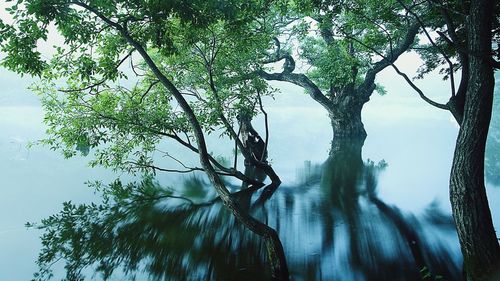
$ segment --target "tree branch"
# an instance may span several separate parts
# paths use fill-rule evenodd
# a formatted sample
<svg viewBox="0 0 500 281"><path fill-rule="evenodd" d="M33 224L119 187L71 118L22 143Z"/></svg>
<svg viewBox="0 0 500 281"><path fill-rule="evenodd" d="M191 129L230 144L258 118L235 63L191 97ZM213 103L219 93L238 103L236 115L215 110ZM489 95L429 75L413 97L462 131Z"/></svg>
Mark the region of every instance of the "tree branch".
<svg viewBox="0 0 500 281"><path fill-rule="evenodd" d="M185 167L185 170L171 169L162 168L151 164L139 163L136 161L129 160L124 162L125 164L129 164L134 165L140 167L153 169L151 170L155 171L156 170L164 172L184 173L190 173L196 171L203 171L205 170L199 167Z"/></svg>
<svg viewBox="0 0 500 281"><path fill-rule="evenodd" d="M264 161L264 157L265 157L268 145L269 137L269 136L268 115L266 111L264 110L261 97L259 91L257 91L257 95L260 108L264 115L265 125L265 134L266 132L265 140L265 144L264 151L260 160L260 161Z"/></svg>
<svg viewBox="0 0 500 281"><path fill-rule="evenodd" d="M272 80L288 82L296 85L300 86L305 89L308 94L316 101L329 111L331 111L332 103L322 92L305 74L289 73L284 72L280 73L269 73L262 70L256 71L259 76L266 80Z"/></svg>
<svg viewBox="0 0 500 281"><path fill-rule="evenodd" d="M419 27L417 23L412 23L408 28L405 36L403 39L394 49L390 50L389 57L385 56L379 51L370 46L367 45L360 40L353 36L343 33L361 45L367 48L375 53L381 57L382 59L374 64L373 67L366 72L364 82L357 88L364 90L366 95L368 95L372 93L366 90L372 89L375 82L375 78L378 73L394 63L399 57L401 55L408 50L413 43L418 32Z"/></svg>
<svg viewBox="0 0 500 281"><path fill-rule="evenodd" d="M446 110L449 110L449 107L445 104L438 103L432 100L425 95L411 80L407 75L399 70L395 64L391 64L391 65L399 75L403 77L406 81L419 95L422 99L431 105L432 105L438 108Z"/></svg>
<svg viewBox="0 0 500 281"><path fill-rule="evenodd" d="M401 0L397 0L404 9L414 17L420 26L427 38L431 44L433 46L439 51L448 64L449 68L450 77L451 95L455 96L456 93L455 88L454 73L453 64L449 58L445 53L434 41L428 32L423 22L417 14L403 3Z"/></svg>
<svg viewBox="0 0 500 281"><path fill-rule="evenodd" d="M392 66L399 75L403 77L408 84L416 91L423 100L432 105L438 108L448 110L450 109L447 105L438 103L432 100L425 95L412 81L405 73L401 72L395 64L397 57L401 54L410 46L414 39L418 30L418 25L412 24L406 35L404 40L396 47L396 51L393 52L393 58L388 58L379 51L368 45L364 43L360 40L352 36L351 38L364 47L369 49L382 58L379 62L377 62L373 68L368 71L365 77L363 84L359 86L364 88L369 87L373 87L376 74L388 66ZM398 56L394 56L395 53Z"/></svg>
<svg viewBox="0 0 500 281"><path fill-rule="evenodd" d="M76 92L80 92L85 91L90 89L91 90L94 88L99 86L107 82L107 79L105 78L95 83L82 88L76 89L58 89L58 91L66 93ZM134 50L133 48L129 53L116 64L115 69L118 69L125 60L131 56Z"/></svg>
<svg viewBox="0 0 500 281"><path fill-rule="evenodd" d="M287 82L295 84L304 88L309 95L316 101L329 111L332 107L332 103L322 92L313 81L312 81L304 74L292 73L295 68L295 62L293 58L290 54L281 54L281 49L279 40L275 37L274 39L277 50L275 53L275 58L267 61L262 62L265 64L268 63L272 63L280 61L284 59L286 64L283 71L280 73L269 73L261 69L256 72L260 77L266 80L270 80L281 81Z"/></svg>

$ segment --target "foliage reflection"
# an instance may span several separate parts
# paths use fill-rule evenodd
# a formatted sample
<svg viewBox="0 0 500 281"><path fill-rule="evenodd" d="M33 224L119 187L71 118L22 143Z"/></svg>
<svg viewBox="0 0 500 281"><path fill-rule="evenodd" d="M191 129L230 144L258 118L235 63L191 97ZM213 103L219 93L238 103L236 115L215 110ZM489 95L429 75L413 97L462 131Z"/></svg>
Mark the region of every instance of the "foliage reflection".
<svg viewBox="0 0 500 281"><path fill-rule="evenodd" d="M278 231L284 247L292 280L461 280L459 250L456 244L455 230L451 218L443 214L435 204L431 204L426 212L419 216L405 214L398 209L383 202L377 195L377 177L388 165L384 162L363 161L361 155L362 143L335 143L332 147L331 156L321 165L306 163L295 185L285 185L276 190L258 190L246 189L234 193L243 209ZM129 279L188 280L268 280L270 275L265 246L262 240L239 223L217 198L209 199L211 187L202 177L193 177L185 181L184 188L166 189L149 177L140 183L124 185L118 181L108 186L96 185L105 198L101 205L74 205L66 202L63 211L43 221L40 227L45 231L42 238L44 247L39 259L40 271L36 277L40 279L48 278L51 264L60 258L64 260L68 280L79 280L95 271L105 279L114 275L125 276Z"/></svg>

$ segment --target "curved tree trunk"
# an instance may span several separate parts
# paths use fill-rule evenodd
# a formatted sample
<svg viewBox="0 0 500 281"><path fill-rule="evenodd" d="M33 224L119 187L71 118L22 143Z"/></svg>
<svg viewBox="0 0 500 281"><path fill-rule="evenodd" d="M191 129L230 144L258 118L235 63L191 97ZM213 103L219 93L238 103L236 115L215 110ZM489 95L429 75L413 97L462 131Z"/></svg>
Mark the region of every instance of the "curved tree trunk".
<svg viewBox="0 0 500 281"><path fill-rule="evenodd" d="M472 0L468 28L468 45L470 56L469 64L470 68L469 80L465 102L464 114L456 145L450 179L450 196L454 219L456 224L462 252L464 259L464 269L467 281L499 280L500 276L500 249L495 232L487 199L484 180L484 164L485 146L491 115L494 86L493 70L490 63L491 45L491 21L493 17L493 0Z"/></svg>
<svg viewBox="0 0 500 281"><path fill-rule="evenodd" d="M199 153L200 162L206 173L210 181L216 190L225 206L233 213L236 218L250 230L260 236L265 240L273 280L289 280L289 274L283 248L277 232L274 229L259 221L240 208L238 201L234 200L231 194L211 164L208 151L202 129L191 107L171 81L163 74L141 44L133 39L131 35L121 26L108 19L91 7L85 4L81 4L81 6L93 12L100 17L110 25L118 30L127 42L137 50L150 69L166 89L170 91L186 115L195 136ZM272 170L273 174L277 179L272 178L273 182L280 183L279 177Z"/></svg>

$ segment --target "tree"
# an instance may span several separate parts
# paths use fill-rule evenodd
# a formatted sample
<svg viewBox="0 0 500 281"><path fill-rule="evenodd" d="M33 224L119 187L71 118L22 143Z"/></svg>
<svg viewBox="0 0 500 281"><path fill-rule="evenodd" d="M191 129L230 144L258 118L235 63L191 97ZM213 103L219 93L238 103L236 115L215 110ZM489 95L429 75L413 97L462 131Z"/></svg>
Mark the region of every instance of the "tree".
<svg viewBox="0 0 500 281"><path fill-rule="evenodd" d="M397 3L390 1L372 1L368 0L354 1L291 1L289 14L274 20L281 24L273 24L278 28L274 34L275 48L264 63L284 62L281 72L273 73L264 69L259 73L265 79L289 82L301 86L310 96L327 110L332 124L334 138L366 138L366 133L361 118L361 110L374 91L384 93L383 88L375 83L376 75L392 64L413 45L419 28L418 23L405 15ZM295 66L303 62L308 71ZM378 58L378 54L383 55L382 59Z"/></svg>
<svg viewBox="0 0 500 281"><path fill-rule="evenodd" d="M465 95L464 111L456 146L451 173L450 186L450 195L454 217L457 227L462 251L464 258L464 264L467 280L492 280L500 278L500 247L495 233L487 200L484 179L484 161L485 149L492 108L494 87L493 67L491 56L492 28L495 11L494 1L486 0L471 0L467 24L467 50L469 54L469 63L468 83Z"/></svg>
<svg viewBox="0 0 500 281"><path fill-rule="evenodd" d="M494 86L493 71L499 68L499 43L500 38L498 13L500 5L489 0L459 1L408 1L398 0L397 2L407 15L412 17L429 43L416 45L412 48L419 52L424 60L417 77L421 78L432 71L439 68L444 77L450 81L450 99L445 105L432 100L404 73L395 64L391 57L379 51L376 46L363 45L390 65L398 74L402 76L424 101L435 107L450 111L460 127L450 178L450 197L455 221L464 258L464 266L467 280L492 280L499 277L500 250L491 218L484 183L484 159L485 147L491 115ZM454 75L456 71L461 71L460 83L456 88ZM362 37L353 35L352 39L362 45ZM492 50L492 42L496 42L496 49Z"/></svg>
<svg viewBox="0 0 500 281"><path fill-rule="evenodd" d="M450 81L451 88L449 101L445 104L439 104L429 99L408 77L393 65L396 70L419 94L427 102L437 107L451 112L460 127L454 154L450 178L450 196L454 219L456 224L464 261L466 280L497 280L500 276L500 249L493 225L486 195L484 173L485 149L493 102L494 82L494 69L500 67L497 60L499 56L498 41L500 37L498 12L500 5L489 0L473 0L469 1L428 1L416 6L410 6L399 0L402 7L417 20L426 37L430 43L420 48L424 63L419 77L437 68L442 68L441 70ZM458 89L455 89L454 72L461 70L461 78ZM428 30L434 31L439 37L434 39ZM492 50L492 44L496 40L496 50Z"/></svg>
<svg viewBox="0 0 500 281"><path fill-rule="evenodd" d="M235 141L240 150L249 162L266 172L276 186L280 180L266 161L253 157L232 126L235 117L267 91L259 79L239 78L240 72L253 66L237 63L246 53L230 54L234 44L243 44L232 39L242 35L249 16L266 10L267 2L230 1L114 1L20 0L8 9L14 17L14 24L0 24L2 49L7 55L3 60L3 65L17 72L41 76L44 83L36 89L45 94L44 104L48 112L46 119L52 137L45 141L55 148L61 148L67 157L79 151L85 154L93 147L96 159L93 163L125 170L170 171L153 165L152 153L162 138L171 138L198 154L201 166L186 170L203 170L225 204L241 222L266 240L273 277L278 280L288 280L286 263L276 256L284 256L277 233L242 210L222 181L220 174L236 176L245 181L260 184L231 168L226 168L209 154L204 132L220 124ZM56 47L56 53L46 62L37 49L38 40L47 40L50 24L55 25L59 34L64 38L64 45ZM119 66L130 60L137 84L127 88L122 84L127 75ZM58 92L56 88L58 79L63 79L67 87ZM255 110L247 110L246 114L255 114Z"/></svg>

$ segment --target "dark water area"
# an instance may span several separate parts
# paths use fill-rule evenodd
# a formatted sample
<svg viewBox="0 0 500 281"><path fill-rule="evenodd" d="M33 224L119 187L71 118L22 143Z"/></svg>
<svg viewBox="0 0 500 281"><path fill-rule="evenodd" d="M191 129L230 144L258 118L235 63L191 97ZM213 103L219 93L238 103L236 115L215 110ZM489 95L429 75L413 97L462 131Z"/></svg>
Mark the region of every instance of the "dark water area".
<svg viewBox="0 0 500 281"><path fill-rule="evenodd" d="M241 207L254 217L274 228L278 233L285 250L286 259L292 280L425 280L461 280L461 261L453 242L456 234L451 217L432 202L417 216L386 203L378 196L378 177L389 165L385 162L362 161L362 143L334 143L330 155L323 163L313 164L307 161L297 174L298 179L295 185L283 184L271 194L265 188L261 190L242 189L227 182L232 188ZM84 210L69 207L49 224L51 230L58 231L57 239L51 236L45 241L55 249L65 248L71 276L76 277L82 268L100 273L106 276L117 272L131 278L135 275L142 280L270 280L268 258L262 238L249 231L215 198L206 197L211 193L210 183L201 176L192 176L185 180L182 188L184 195L175 195L176 191L167 189L151 178L129 185L116 182L107 187L118 202L96 208L89 206ZM247 167L247 174L257 176L255 171Z"/></svg>

